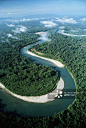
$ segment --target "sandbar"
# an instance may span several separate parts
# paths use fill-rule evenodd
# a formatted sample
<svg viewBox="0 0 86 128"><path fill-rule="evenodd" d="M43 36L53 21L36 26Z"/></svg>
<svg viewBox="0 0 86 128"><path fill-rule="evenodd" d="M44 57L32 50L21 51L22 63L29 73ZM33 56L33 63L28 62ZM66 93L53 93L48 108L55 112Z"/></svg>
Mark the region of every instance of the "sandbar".
<svg viewBox="0 0 86 128"><path fill-rule="evenodd" d="M39 56L27 50L26 53L30 55L38 57L52 62L53 63L57 66L61 68L64 68L64 65L60 62L56 60L51 59Z"/></svg>
<svg viewBox="0 0 86 128"><path fill-rule="evenodd" d="M47 95L37 96L21 96L14 93L10 91L1 83L0 84L0 88L1 88L6 91L6 92L19 99L29 102L40 103L44 103L55 100L55 96L56 98L61 91L62 89L63 91L64 86L64 82L62 78L60 76L60 79L58 83L57 82L57 86L55 90L50 93L46 94Z"/></svg>
<svg viewBox="0 0 86 128"><path fill-rule="evenodd" d="M64 34L64 30L62 30L62 34L72 36L86 36L86 35L76 35L65 33Z"/></svg>

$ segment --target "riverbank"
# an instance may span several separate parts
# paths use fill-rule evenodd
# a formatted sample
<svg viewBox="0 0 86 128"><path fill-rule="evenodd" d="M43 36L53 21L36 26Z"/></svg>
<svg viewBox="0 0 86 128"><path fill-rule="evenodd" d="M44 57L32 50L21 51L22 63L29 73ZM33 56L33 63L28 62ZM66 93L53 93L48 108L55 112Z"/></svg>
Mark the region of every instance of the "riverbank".
<svg viewBox="0 0 86 128"><path fill-rule="evenodd" d="M41 55L45 54L44 53L38 52L34 49L31 49L31 51L33 51L38 54Z"/></svg>
<svg viewBox="0 0 86 128"><path fill-rule="evenodd" d="M65 33L64 34L64 30L62 30L62 34L64 35L71 36L86 36L86 35L76 35Z"/></svg>
<svg viewBox="0 0 86 128"><path fill-rule="evenodd" d="M64 68L64 66L61 62L51 59L39 56L27 50L26 53L30 55L38 57L52 62L53 63L57 66L61 68Z"/></svg>
<svg viewBox="0 0 86 128"><path fill-rule="evenodd" d="M60 79L58 83L57 82L57 86L55 90L50 93L46 94L47 95L37 96L21 96L14 93L10 91L1 83L0 84L0 88L1 88L8 93L15 97L28 102L41 103L45 103L51 101L53 101L55 97L59 96L58 95L61 91L62 89L63 91L64 86L64 82L62 78L60 76Z"/></svg>

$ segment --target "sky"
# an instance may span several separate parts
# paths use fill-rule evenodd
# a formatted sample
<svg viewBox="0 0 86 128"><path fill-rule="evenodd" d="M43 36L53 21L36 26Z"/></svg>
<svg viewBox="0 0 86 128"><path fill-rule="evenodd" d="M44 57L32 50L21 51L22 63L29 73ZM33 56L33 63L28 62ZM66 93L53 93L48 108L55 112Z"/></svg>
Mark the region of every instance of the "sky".
<svg viewBox="0 0 86 128"><path fill-rule="evenodd" d="M86 0L0 0L0 17L15 17L27 15L32 15L45 14L49 14L64 15L86 15Z"/></svg>

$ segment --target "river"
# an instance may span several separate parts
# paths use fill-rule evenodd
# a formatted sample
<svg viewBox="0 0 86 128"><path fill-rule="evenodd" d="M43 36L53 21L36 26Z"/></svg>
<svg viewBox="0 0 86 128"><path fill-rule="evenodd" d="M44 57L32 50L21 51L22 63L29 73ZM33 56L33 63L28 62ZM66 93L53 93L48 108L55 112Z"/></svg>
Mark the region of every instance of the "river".
<svg viewBox="0 0 86 128"><path fill-rule="evenodd" d="M81 37L86 36L86 35L76 35L65 33L64 34L64 30L59 30L56 32L67 36L77 37Z"/></svg>
<svg viewBox="0 0 86 128"><path fill-rule="evenodd" d="M12 96L12 95L8 93L2 89L0 89L0 103L4 105L4 106L0 108L0 111L10 112L14 112L21 115L22 116L29 117L46 116L50 116L54 115L54 114L66 109L67 109L68 106L74 101L75 97L76 96L72 97L73 98L67 96L67 98L64 94L62 97L58 98L58 97L53 101L52 101L45 103L33 103L24 101ZM66 70L65 68L60 68L56 66L51 62L40 58L38 57L32 56L26 53L27 49L34 45L39 44L44 42L46 40L40 39L42 40L34 44L27 46L23 48L22 48L20 52L21 54L22 55L26 57L32 61L42 65L46 65L50 66L54 69L58 71L60 76L64 80L65 86L63 90L63 92L68 92L68 89L72 91L76 91L75 85L73 80L71 76ZM47 33L46 38L48 38L48 34Z"/></svg>

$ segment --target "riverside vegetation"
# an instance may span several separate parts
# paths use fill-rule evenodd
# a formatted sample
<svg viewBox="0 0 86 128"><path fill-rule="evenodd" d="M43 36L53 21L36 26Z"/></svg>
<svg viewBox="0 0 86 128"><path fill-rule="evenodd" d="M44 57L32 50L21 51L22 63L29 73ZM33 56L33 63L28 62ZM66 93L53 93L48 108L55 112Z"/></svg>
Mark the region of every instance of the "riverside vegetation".
<svg viewBox="0 0 86 128"><path fill-rule="evenodd" d="M52 39L52 42L46 42L42 44L34 46L32 47L37 51L45 54L42 55L53 59L57 59L63 63L68 71L71 73L74 79L76 87L76 91L79 92L76 94L76 98L75 100L67 109L60 112L50 117L37 117L35 118L21 117L18 115L11 113L6 113L0 112L0 116L1 126L5 128L6 127L15 127L24 128L22 127L28 128L26 127L33 128L31 127L40 128L60 128L67 127L65 128L73 127L84 128L86 125L86 84L86 37L68 37L64 35L58 34L55 30L52 34L52 31L49 31L50 38ZM23 65L26 61L26 66L29 61L29 60L17 54L18 61L21 62L19 56L23 59ZM5 64L6 66L3 71L6 72L7 69L8 71L8 67L7 64ZM21 41L22 45L20 48L25 45ZM5 62L3 60L3 64L4 63L8 61L6 59ZM18 42L16 45L18 45L19 41ZM3 44L4 46L7 44ZM18 51L19 53L19 49L18 47ZM33 63L35 66L37 65ZM16 59L15 61L17 62ZM10 70L12 71L11 68ZM36 34L35 36L37 36ZM6 76L2 76L4 77ZM2 107L4 107L3 105ZM17 50L17 47L16 48ZM14 58L13 59L14 61Z"/></svg>
<svg viewBox="0 0 86 128"><path fill-rule="evenodd" d="M0 45L1 49L0 52L1 56L0 61L0 81L4 86L5 84L6 88L15 93L19 95L26 96L37 96L44 95L48 93L53 91L56 87L57 86L56 84L59 80L58 72L53 69L52 68L48 66L40 65L30 61L30 60L25 57L21 56L20 51L21 48L27 45L37 42L39 40L36 38L40 37L38 35L31 33L24 33L26 34L21 34L22 39L21 40L17 40L9 39L10 43L9 42L5 43L1 43Z"/></svg>

